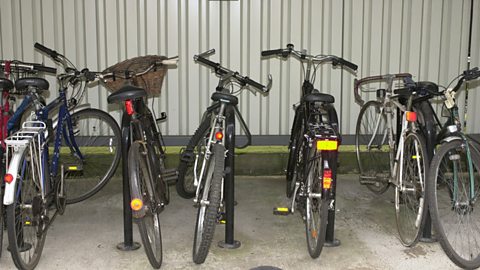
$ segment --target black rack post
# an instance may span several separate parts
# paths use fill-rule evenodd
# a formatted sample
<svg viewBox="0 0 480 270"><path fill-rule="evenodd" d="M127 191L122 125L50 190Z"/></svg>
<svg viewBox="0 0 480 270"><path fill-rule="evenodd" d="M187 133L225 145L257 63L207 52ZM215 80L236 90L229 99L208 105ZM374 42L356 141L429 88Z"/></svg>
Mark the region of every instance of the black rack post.
<svg viewBox="0 0 480 270"><path fill-rule="evenodd" d="M225 210L225 218L226 222L225 227L225 240L218 243L218 246L223 248L234 249L240 247L240 241L234 240L234 162L235 140L235 113L232 106L228 106L226 109L226 124L227 122L225 133L226 136L225 141L225 146L227 150L227 156L225 162L224 190Z"/></svg>
<svg viewBox="0 0 480 270"><path fill-rule="evenodd" d="M331 165L330 165L332 170L335 177L335 181L332 187L331 195L332 197L332 201L333 203L331 208L329 207L327 219L327 226L325 239L324 246L327 247L336 247L340 245L341 244L340 240L336 239L334 233L335 224L336 198L336 188L338 179L337 174L337 164L333 164ZM338 151L333 152L329 153L330 154L334 155L334 160L338 160Z"/></svg>
<svg viewBox="0 0 480 270"><path fill-rule="evenodd" d="M130 206L130 189L129 185L128 164L128 151L130 147L130 116L123 112L121 130L122 135L121 142L122 166L123 188L123 212L124 234L124 241L118 244L117 246L118 250L127 251L135 250L140 248L140 244L133 241L133 233L132 212Z"/></svg>

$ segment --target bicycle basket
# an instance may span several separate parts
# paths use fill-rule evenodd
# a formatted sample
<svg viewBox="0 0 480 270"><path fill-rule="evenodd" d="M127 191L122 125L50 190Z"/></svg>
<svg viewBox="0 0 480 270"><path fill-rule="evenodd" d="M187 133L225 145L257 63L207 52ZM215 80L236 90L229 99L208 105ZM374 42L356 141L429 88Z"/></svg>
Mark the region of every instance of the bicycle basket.
<svg viewBox="0 0 480 270"><path fill-rule="evenodd" d="M142 73L153 64L168 58L164 56L152 55L146 55L148 56L143 56L131 58L116 64L102 71L103 74L112 73L116 75L105 80L105 84L110 92L114 92L120 89L124 84L130 84L139 87L144 88L149 96L160 95L163 81L166 74L167 68L164 66L160 65L145 74L131 77L125 75L132 74ZM123 77L130 77L131 78L126 79Z"/></svg>

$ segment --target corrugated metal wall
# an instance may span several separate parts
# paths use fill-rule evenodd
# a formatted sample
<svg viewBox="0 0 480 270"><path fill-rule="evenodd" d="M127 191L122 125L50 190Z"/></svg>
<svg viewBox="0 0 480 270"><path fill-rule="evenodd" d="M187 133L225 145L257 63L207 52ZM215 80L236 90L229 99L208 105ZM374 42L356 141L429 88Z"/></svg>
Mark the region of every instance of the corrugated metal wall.
<svg viewBox="0 0 480 270"><path fill-rule="evenodd" d="M411 72L417 80L430 80L444 85L467 67L467 57L470 5L470 0L302 0L242 0L238 1L172 0L0 0L0 58L53 63L32 49L34 42L38 41L63 53L79 67L101 70L127 58L145 54L180 55L180 61L177 69L169 71L162 95L154 106L156 111L168 111L169 119L162 129L168 135L187 135L193 133L214 89L217 79L208 69L193 62L193 55L211 48L218 49L212 59L264 82L268 73L273 74L274 84L269 96L246 92L241 94L240 107L253 135L288 135L293 115L292 105L298 101L302 74L300 64L294 59L283 61L278 59L260 60L260 50L284 47L288 43L293 43L297 49L304 48L313 53L333 54L341 56L359 65L357 78L382 73ZM316 87L335 96L337 109L341 117L343 134L353 134L359 107L354 102L352 90L354 75L325 64L317 76ZM472 66L480 65L480 4L476 1L474 11L472 58ZM88 91L88 101L96 107L111 111L113 115L119 115L115 107L106 105L107 91L101 87L94 87ZM474 119L480 109L472 104L480 103L480 92L471 90L469 94L469 131L480 133L480 123ZM477 82L470 85L476 89L480 88ZM51 97L57 95L51 90Z"/></svg>

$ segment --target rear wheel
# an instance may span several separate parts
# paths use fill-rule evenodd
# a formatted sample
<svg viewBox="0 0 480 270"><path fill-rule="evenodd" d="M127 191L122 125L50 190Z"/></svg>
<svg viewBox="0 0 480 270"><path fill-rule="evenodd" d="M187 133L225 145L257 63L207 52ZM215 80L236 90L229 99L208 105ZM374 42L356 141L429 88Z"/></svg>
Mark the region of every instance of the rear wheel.
<svg viewBox="0 0 480 270"><path fill-rule="evenodd" d="M70 136L65 133L70 132L65 124L64 135L65 141L60 150L60 162L64 164L66 172L65 183L65 187L67 195L67 203L74 203L82 201L96 194L108 181L113 175L119 163L121 152L120 148L121 138L121 132L116 122L111 116L104 112L96 109L85 109L72 114L70 118L72 123L74 140L78 147L83 158L81 158L79 153L72 147Z"/></svg>
<svg viewBox="0 0 480 270"><path fill-rule="evenodd" d="M389 144L387 120L385 113L381 112L382 104L377 101L369 101L362 106L357 121L355 139L357 160L360 173L360 178L366 185L368 189L377 194L382 194L389 188L389 180L391 175L390 168L390 160L389 156L390 148Z"/></svg>
<svg viewBox="0 0 480 270"><path fill-rule="evenodd" d="M480 267L480 215L476 205L479 201L480 193L480 157L476 149L470 143L471 163L469 163L465 141L455 140L442 145L438 150L432 161L429 175L428 188L428 194L430 210L435 231L439 234L439 240L442 247L449 258L457 265L462 268L474 269ZM469 164L473 165L469 171Z"/></svg>
<svg viewBox="0 0 480 270"><path fill-rule="evenodd" d="M197 173L197 180L200 173L202 163L204 159L206 143L208 139L208 135L210 131L210 119L208 116L199 126L190 140L186 148L181 155L178 170L178 179L176 185L177 192L182 198L189 199L194 197L196 192L196 187L194 184L195 173Z"/></svg>
<svg viewBox="0 0 480 270"><path fill-rule="evenodd" d="M128 156L130 180L132 199L137 198L142 200L144 215L134 219L137 221L143 245L149 261L152 267L159 269L162 263L162 241L159 215L162 207L159 203L158 195L154 193L156 192L154 178L156 174L148 155L146 146L140 142L136 141L131 145Z"/></svg>
<svg viewBox="0 0 480 270"><path fill-rule="evenodd" d="M425 188L428 168L428 156L426 146L424 139L415 133L410 133L405 138L403 150L403 158L397 172L398 184L402 178L402 185L397 185L395 189L395 203L397 227L402 244L406 246L412 246L417 243L422 230L427 212L427 208ZM400 175L400 169L404 170Z"/></svg>
<svg viewBox="0 0 480 270"><path fill-rule="evenodd" d="M206 163L205 166L206 173L202 178L201 194L195 230L193 250L193 260L196 264L200 264L204 262L208 254L209 250L214 234L220 204L221 190L224 168L225 156L225 147L219 143L212 146L212 153L208 160L204 159Z"/></svg>
<svg viewBox="0 0 480 270"><path fill-rule="evenodd" d="M321 152L320 152L315 149L309 149L308 160L305 173L308 193L306 199L305 215L306 235L308 249L309 253L312 258L317 258L320 254L324 245L326 233L328 210L328 203L326 198L322 197L323 183L322 184L324 166Z"/></svg>
<svg viewBox="0 0 480 270"><path fill-rule="evenodd" d="M31 156L28 148L24 151L24 155L19 161L17 178L15 184L15 195L13 204L6 206L6 212L7 226L10 252L13 260L17 268L29 270L34 268L38 263L42 253L46 234L47 212L43 204L41 196L41 192L37 183L41 183L36 170L40 170L40 162L35 155Z"/></svg>

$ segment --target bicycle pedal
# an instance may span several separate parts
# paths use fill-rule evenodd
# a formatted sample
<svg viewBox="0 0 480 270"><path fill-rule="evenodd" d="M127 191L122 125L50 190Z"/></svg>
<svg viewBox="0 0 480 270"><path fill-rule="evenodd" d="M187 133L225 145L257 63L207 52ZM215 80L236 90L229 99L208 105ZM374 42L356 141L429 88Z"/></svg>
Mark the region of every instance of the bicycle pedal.
<svg viewBox="0 0 480 270"><path fill-rule="evenodd" d="M163 174L161 175L164 177L177 176L178 174L178 172L176 168L172 168L174 169L168 169L164 170Z"/></svg>
<svg viewBox="0 0 480 270"><path fill-rule="evenodd" d="M218 215L217 219L217 223L220 224L224 225L225 223L226 225L226 216L224 212L220 212Z"/></svg>
<svg viewBox="0 0 480 270"><path fill-rule="evenodd" d="M82 165L74 164L64 164L64 167L65 173L68 172L74 172L83 171L83 167Z"/></svg>
<svg viewBox="0 0 480 270"><path fill-rule="evenodd" d="M277 207L273 209L273 214L276 215L281 215L285 216L290 214L292 213L290 208L286 207Z"/></svg>

